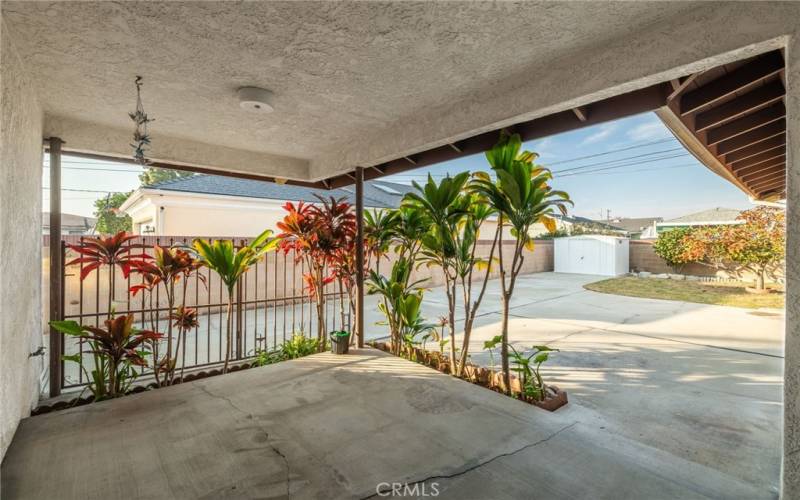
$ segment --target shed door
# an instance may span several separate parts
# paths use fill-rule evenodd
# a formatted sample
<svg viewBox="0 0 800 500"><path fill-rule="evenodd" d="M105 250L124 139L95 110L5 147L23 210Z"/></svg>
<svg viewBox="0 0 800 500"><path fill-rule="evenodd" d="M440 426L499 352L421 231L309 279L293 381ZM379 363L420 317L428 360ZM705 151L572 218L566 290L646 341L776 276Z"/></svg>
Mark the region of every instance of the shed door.
<svg viewBox="0 0 800 500"><path fill-rule="evenodd" d="M599 258L599 241L590 239L579 239L572 241L573 245L570 252L575 267L574 272L582 274L597 274L601 272Z"/></svg>

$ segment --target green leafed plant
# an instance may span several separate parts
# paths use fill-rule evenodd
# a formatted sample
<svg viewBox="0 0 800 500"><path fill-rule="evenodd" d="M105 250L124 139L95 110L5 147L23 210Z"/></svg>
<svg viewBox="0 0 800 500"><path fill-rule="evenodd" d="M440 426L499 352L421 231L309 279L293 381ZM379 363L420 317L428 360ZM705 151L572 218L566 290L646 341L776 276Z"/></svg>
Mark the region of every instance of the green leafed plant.
<svg viewBox="0 0 800 500"><path fill-rule="evenodd" d="M521 140L519 135L503 134L497 144L485 154L497 181L485 173L477 174L471 184L472 191L483 196L498 213L499 246L500 250L498 257L503 311L501 333L503 339L501 356L506 387L510 387L509 372L508 333L509 306L524 259L524 250L533 250L534 241L528 233L533 224L542 223L550 231L555 231L555 222L551 216L558 210L565 215L567 205L573 204L566 192L553 190L550 186L552 176L549 171L534 164L536 153L521 151ZM510 228L510 232L515 239L510 263L505 256L502 243L502 227L507 224Z"/></svg>
<svg viewBox="0 0 800 500"><path fill-rule="evenodd" d="M63 359L79 363L89 381L89 387L96 400L123 395L137 375L136 366L147 366L146 358L150 353L143 349L146 343L160 339L161 334L150 331L140 331L133 328L133 314L115 317L105 321L105 328L79 325L76 321L53 321L49 324L58 331L73 336L85 339L88 343L92 352L101 362L95 364L90 374L81 362L79 354L64 357Z"/></svg>
<svg viewBox="0 0 800 500"><path fill-rule="evenodd" d="M531 353L521 352L510 345L511 353L511 362L514 366L510 369L518 373L522 390L521 397L538 401L544 400L547 394L545 385L540 373L541 365L549 359L550 353L559 350L543 345L533 346Z"/></svg>
<svg viewBox="0 0 800 500"><path fill-rule="evenodd" d="M238 282L251 266L264 257L266 253L276 249L280 240L272 237L272 230L266 230L245 246L237 249L231 240L217 240L212 243L202 239L196 239L193 246L203 265L217 273L227 289L228 295L226 322L226 344L223 373L227 372L231 351L232 316L234 291Z"/></svg>
<svg viewBox="0 0 800 500"><path fill-rule="evenodd" d="M490 358L490 388L494 383L495 364L494 357L494 349L502 343L502 335L497 335L491 339L484 342L484 350L488 351Z"/></svg>
<svg viewBox="0 0 800 500"><path fill-rule="evenodd" d="M155 287L162 285L167 302L168 320L166 337L167 351L164 357L160 357L158 344L153 344L154 366L154 374L157 383L169 385L173 382L181 343L185 346L186 333L196 325L196 311L192 314L186 314L192 309L185 307L188 280L202 265L186 247L173 247L165 248L154 244L153 249L154 256L152 260L135 262L130 266L142 276L142 283L131 286L130 290L134 296L141 291L149 291L151 298ZM182 299L179 309L180 321L176 321L176 284L183 278ZM173 326L179 326L177 345L173 344ZM198 275L199 281L205 285L205 276ZM151 328L155 330L154 320L151 316Z"/></svg>
<svg viewBox="0 0 800 500"><path fill-rule="evenodd" d="M430 267L438 267L442 272L448 305L448 322L450 339L455 336L455 312L457 300L457 287L458 283L457 260L459 246L457 235L459 226L466 215L466 207L460 201L461 193L469 178L469 173L465 172L452 177L446 177L437 184L430 174L424 186L414 182L415 192L406 194L403 200L403 205L408 210L419 210L430 223L428 230L420 237L421 247L418 261ZM455 342L450 342L450 366L456 368Z"/></svg>
<svg viewBox="0 0 800 500"><path fill-rule="evenodd" d="M400 354L400 349L404 344L403 340L406 326L411 320L408 314L409 308L406 304L410 296L418 296L421 301L422 291L414 289L422 282L420 281L409 283L412 263L406 257L399 257L393 265L391 273L388 278L370 269L367 290L369 294L376 294L381 296L382 300L378 305L379 310L383 313L390 331L392 350L394 354Z"/></svg>

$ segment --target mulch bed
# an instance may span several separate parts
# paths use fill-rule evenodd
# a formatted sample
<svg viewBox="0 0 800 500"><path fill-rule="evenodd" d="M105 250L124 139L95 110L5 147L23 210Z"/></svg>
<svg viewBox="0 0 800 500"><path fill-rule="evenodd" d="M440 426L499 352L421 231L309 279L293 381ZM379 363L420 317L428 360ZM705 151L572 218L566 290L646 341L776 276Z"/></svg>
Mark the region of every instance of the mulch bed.
<svg viewBox="0 0 800 500"><path fill-rule="evenodd" d="M568 403L567 393L554 386L546 386L547 396L544 400L540 401L527 398L521 396L521 383L518 377L512 373L510 377L511 391L516 399L552 412ZM493 372L486 368L469 363L464 369L464 376L459 378L502 394L506 394L503 372ZM439 352L414 348L414 361L447 374L451 374L449 360L446 355L442 356ZM389 343L379 342L374 342L370 344L375 348L394 355Z"/></svg>

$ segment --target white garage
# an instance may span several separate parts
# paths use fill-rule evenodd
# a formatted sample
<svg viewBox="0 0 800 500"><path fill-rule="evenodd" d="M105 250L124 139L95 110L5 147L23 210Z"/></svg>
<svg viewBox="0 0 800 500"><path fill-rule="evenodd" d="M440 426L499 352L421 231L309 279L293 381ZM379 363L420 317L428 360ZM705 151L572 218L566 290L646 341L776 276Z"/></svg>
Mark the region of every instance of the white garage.
<svg viewBox="0 0 800 500"><path fill-rule="evenodd" d="M614 236L592 235L577 236L554 239L554 271L564 273L587 274L614 276L629 273L629 239Z"/></svg>

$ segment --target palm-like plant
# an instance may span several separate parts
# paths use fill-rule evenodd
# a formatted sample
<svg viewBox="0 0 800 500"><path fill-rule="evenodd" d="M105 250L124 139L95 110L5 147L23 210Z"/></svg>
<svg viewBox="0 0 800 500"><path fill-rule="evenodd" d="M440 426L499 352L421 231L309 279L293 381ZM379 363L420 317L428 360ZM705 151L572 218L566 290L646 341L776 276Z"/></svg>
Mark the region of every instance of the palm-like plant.
<svg viewBox="0 0 800 500"><path fill-rule="evenodd" d="M430 228L421 239L421 261L441 268L445 277L445 287L448 295L450 336L455 337L455 313L460 287L462 306L464 311L463 340L460 351L454 342L450 342L451 366L456 377L462 375L468 359L471 334L476 315L485 293L497 243L497 233L495 235L489 256L485 259L476 255L480 227L495 211L483 196L477 193L463 191L469 178L469 173L463 173L451 178L445 178L438 186L430 176L424 188L417 185L418 193L410 193L403 202L421 210L430 222ZM473 275L476 267L486 269L478 296L473 297ZM460 353L456 360L456 352Z"/></svg>
<svg viewBox="0 0 800 500"><path fill-rule="evenodd" d="M131 250L142 248L138 245L132 245L128 243L138 237L122 231L112 236L93 238L84 238L79 245L66 245L71 249L78 253L78 257L66 263L65 266L76 265L81 265L80 280L82 281L94 271L99 269L103 266L107 266L109 270L108 283L108 320L111 316L113 307L115 280L115 267L119 267L126 279L132 268L141 264L152 257L144 252L131 254Z"/></svg>
<svg viewBox="0 0 800 500"><path fill-rule="evenodd" d="M399 336L402 340L403 344L406 348L408 359L414 359L414 347L420 343L416 340L419 335L435 329L435 325L426 322L421 313L422 292L419 290L414 292L404 294L397 300L396 305L397 314L399 322Z"/></svg>
<svg viewBox="0 0 800 500"><path fill-rule="evenodd" d="M553 190L549 184L553 176L548 170L534 164L537 154L521 150L521 140L519 135L503 134L497 144L485 154L497 179L495 183L487 173L477 173L470 186L472 191L486 198L488 202L498 213L498 227L500 244L499 259L499 269L502 292L503 314L501 334L502 338L502 365L507 391L510 387L508 340L509 305L515 286L517 277L522 267L525 249L533 250L533 241L528 232L534 223L542 223L552 232L555 228L555 222L552 218L556 209L566 215L566 207L572 203L566 192ZM502 248L502 228L507 223L515 239L510 267L504 259Z"/></svg>
<svg viewBox="0 0 800 500"><path fill-rule="evenodd" d="M376 210L364 212L364 240L367 251L367 269L371 268L371 259L375 257L375 271L380 274L380 261L388 254L398 222L398 211L394 210Z"/></svg>
<svg viewBox="0 0 800 500"><path fill-rule="evenodd" d="M233 298L235 288L240 279L250 267L279 245L280 239L272 237L272 230L266 230L245 246L237 249L231 240L217 240L210 244L207 240L199 239L194 240L193 245L203 265L216 272L226 287L228 294L226 325L226 346L223 373L227 373L231 350L231 341Z"/></svg>
<svg viewBox="0 0 800 500"><path fill-rule="evenodd" d="M91 376L87 375L95 399L102 399L106 397L116 397L126 392L131 380L137 375L132 366L147 366L146 356L150 353L139 349L148 342L156 342L161 338L161 334L150 331L140 331L133 328L134 314L130 314L105 320L105 328L90 326L82 326L74 321L54 321L50 324L60 332L86 339L91 347L93 354L103 359L103 364L107 366L108 376L104 378L96 366ZM78 354L67 358L80 362Z"/></svg>
<svg viewBox="0 0 800 500"><path fill-rule="evenodd" d="M284 252L294 251L296 261L305 261L309 271L303 275L309 296L315 300L317 316L317 333L319 348L323 350L325 343L325 302L324 287L339 277L343 278L352 274L355 263L353 259L356 229L355 215L350 204L332 197L328 200L319 196L320 206L300 202L296 205L290 202L285 203L284 208L288 213L277 226L282 232L278 237L282 239L280 246ZM348 286L348 293L352 294L355 283L349 279L341 285ZM327 273L328 265L333 272Z"/></svg>
<svg viewBox="0 0 800 500"><path fill-rule="evenodd" d="M462 375L467 364L472 330L477 313L484 296L494 261L494 256L499 236L499 230L493 235L492 244L488 258L483 258L476 255L481 226L496 211L486 201L483 197L476 193L469 192L461 195L456 203L461 207L465 215L458 225L454 234L456 246L456 253L452 263L461 289L462 305L464 311L463 330L463 339L458 361L454 366L454 373L457 377ZM482 283L477 296L473 299L473 276L476 268L484 271Z"/></svg>
<svg viewBox="0 0 800 500"><path fill-rule="evenodd" d="M415 182L413 184L417 191L406 194L403 200L403 207L420 210L430 223L429 228L421 237L420 262L440 268L444 276L446 296L448 301L448 321L450 338L453 339L455 332L455 313L456 303L458 239L459 226L467 214L466 206L461 202L461 193L469 178L469 173L464 172L452 177L445 177L438 185L429 174L426 184L422 186ZM450 365L456 367L455 342L450 342Z"/></svg>
<svg viewBox="0 0 800 500"><path fill-rule="evenodd" d="M394 263L389 277L385 277L374 270L369 270L368 287L368 293L381 295L383 301L377 306L386 318L390 330L392 351L398 355L403 344L404 324L408 322L408 316L404 318L402 309L407 297L413 295L418 295L421 299L421 291L415 289L422 281L410 283L410 278L413 262L405 257L399 257Z"/></svg>
<svg viewBox="0 0 800 500"><path fill-rule="evenodd" d="M200 268L201 262L190 253L187 248L177 247L164 248L158 245L153 245L154 257L151 261L140 261L133 263L131 267L142 276L142 283L131 286L130 290L134 295L143 290L151 291L160 284L164 287L169 317L173 317L176 298L175 285L183 279L181 307L185 307L188 278ZM154 345L153 353L155 357L154 369L156 380L160 384L160 372L165 371L165 383L172 383L174 376L178 353L181 345L180 338L184 337L184 350L186 331L179 331L179 338L177 346L173 346L173 324L168 319L167 326L167 351L165 359L158 359L158 345ZM205 284L205 276L198 275L201 281Z"/></svg>

